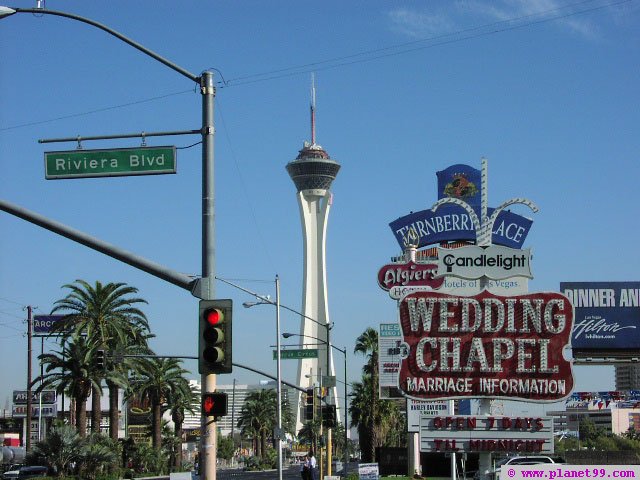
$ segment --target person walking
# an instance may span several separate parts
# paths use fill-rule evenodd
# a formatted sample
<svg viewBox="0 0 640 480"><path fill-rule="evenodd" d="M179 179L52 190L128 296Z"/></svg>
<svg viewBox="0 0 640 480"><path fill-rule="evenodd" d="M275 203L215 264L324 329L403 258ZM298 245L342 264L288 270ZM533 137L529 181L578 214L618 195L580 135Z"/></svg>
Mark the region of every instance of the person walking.
<svg viewBox="0 0 640 480"><path fill-rule="evenodd" d="M317 471L316 469L317 463L316 459L312 450L310 450L308 456L309 474L310 472L309 480L317 480Z"/></svg>
<svg viewBox="0 0 640 480"><path fill-rule="evenodd" d="M310 480L312 479L311 474L309 467L309 456L307 455L306 454L302 461L301 466L301 476L302 480Z"/></svg>

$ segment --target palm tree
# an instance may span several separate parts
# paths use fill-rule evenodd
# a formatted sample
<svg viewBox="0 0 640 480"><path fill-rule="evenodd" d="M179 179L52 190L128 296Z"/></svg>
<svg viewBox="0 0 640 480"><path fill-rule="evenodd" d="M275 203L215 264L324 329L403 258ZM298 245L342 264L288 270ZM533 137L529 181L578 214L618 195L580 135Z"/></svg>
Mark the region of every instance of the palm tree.
<svg viewBox="0 0 640 480"><path fill-rule="evenodd" d="M363 461L370 461L373 457L371 453L375 448L375 443L373 439L373 432L370 427L374 420L371 405L370 384L371 380L369 375L363 374L362 382L353 382L349 408L349 412L351 419L351 426L357 428L359 440L360 449L363 454Z"/></svg>
<svg viewBox="0 0 640 480"><path fill-rule="evenodd" d="M182 440L183 432L182 427L185 417L185 412L195 413L193 405L198 403L198 396L187 380L183 377L181 381L177 383L176 388L169 393L168 404L174 424L174 433L177 443L175 451L176 453L173 464L179 472L182 464Z"/></svg>
<svg viewBox="0 0 640 480"><path fill-rule="evenodd" d="M83 280L77 280L72 284L67 284L62 287L71 290L66 297L57 301L51 313L62 312L67 315L54 326L53 333L72 332L85 334L91 343L95 344L97 349L114 351L130 345L139 345L146 348L149 326L144 313L134 305L147 302L144 299L130 296L137 294L138 290L123 283L111 283L103 284L97 280L94 286ZM112 439L117 440L118 410L118 386L125 386L121 380L122 375L105 375L109 389L110 400L109 404L110 434ZM102 389L99 382L93 387L92 406L92 430L98 433L101 419L100 397ZM119 374L123 373L121 368Z"/></svg>
<svg viewBox="0 0 640 480"><path fill-rule="evenodd" d="M266 456L266 452L267 434L272 431L276 423L276 410L277 400L276 391L269 389L263 389L252 392L248 395L242 407L239 417L238 424L243 435L249 435L253 437L255 443L257 455L263 458Z"/></svg>
<svg viewBox="0 0 640 480"><path fill-rule="evenodd" d="M320 435L320 419L315 419L313 420L309 420L305 422L300 430L297 435L299 442L305 444L310 445L310 450L317 451L317 440Z"/></svg>
<svg viewBox="0 0 640 480"><path fill-rule="evenodd" d="M92 434L85 442L79 456L80 478L88 480L95 480L99 473L104 475L111 467L118 464L119 458L117 443L109 438L99 434Z"/></svg>
<svg viewBox="0 0 640 480"><path fill-rule="evenodd" d="M184 384L184 375L189 372L182 368L179 361L175 359L148 358L140 360L138 375L135 382L124 397L128 399L138 395L140 399L149 401L152 409L152 444L155 450L160 450L162 445L162 439L161 435L163 406L165 407L171 394L182 388Z"/></svg>
<svg viewBox="0 0 640 480"><path fill-rule="evenodd" d="M377 435L376 420L379 416L378 407L378 332L369 326L356 340L354 353L360 353L367 356L367 361L363 369L364 373L363 377L368 376L368 383L370 400L369 402L370 414L366 419L367 423L365 424L368 431L367 437L372 439L368 449L362 449L366 461L373 461L375 454L375 445L378 441ZM361 383L364 387L365 382Z"/></svg>
<svg viewBox="0 0 640 480"><path fill-rule="evenodd" d="M41 461L45 461L50 468L53 468L58 476L62 476L68 473L71 463L78 460L83 446L82 439L76 430L72 427L61 422L56 422L51 430L43 441L36 443L32 454Z"/></svg>
<svg viewBox="0 0 640 480"><path fill-rule="evenodd" d="M129 338L127 343L120 345L120 347L112 351L112 356L107 361L107 368L105 374L105 379L109 392L109 436L114 440L118 440L119 406L119 388L125 389L129 387L129 371L138 371L140 367L140 359L133 355L150 355L152 352L147 343L149 339L155 337L152 334L135 330Z"/></svg>
<svg viewBox="0 0 640 480"><path fill-rule="evenodd" d="M101 372L97 372L94 360L95 354L95 347L83 336L73 333L70 338L62 341L61 351L39 355L42 364L46 365L45 372L42 376L35 379L32 383L42 382L36 391L41 391L49 387L54 387L59 395L68 392L75 402L75 411L76 427L80 436L85 437L87 420L86 413L86 402L92 390L99 386Z"/></svg>

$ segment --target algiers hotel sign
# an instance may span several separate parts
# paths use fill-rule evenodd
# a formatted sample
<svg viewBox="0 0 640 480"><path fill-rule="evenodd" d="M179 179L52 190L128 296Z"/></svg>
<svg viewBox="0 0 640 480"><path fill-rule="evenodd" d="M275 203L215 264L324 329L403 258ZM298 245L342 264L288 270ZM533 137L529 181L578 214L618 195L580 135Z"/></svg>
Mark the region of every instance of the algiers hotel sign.
<svg viewBox="0 0 640 480"><path fill-rule="evenodd" d="M477 245L454 249L438 248L438 260L428 264L412 263L385 265L378 274L378 283L387 291L396 284L415 285L415 289L399 300L401 334L398 388L406 397L424 400L462 398L504 398L543 402L557 401L570 395L573 385L571 362L562 354L569 344L574 318L571 302L561 293L548 292L502 296L481 288L476 295L460 296L454 291L441 291L444 279L452 276L484 282L513 277L531 277L530 265L531 251L519 249L531 224L519 219L525 218L506 211L507 205L522 204L538 211L532 202L519 198L509 200L496 209L488 209L486 203L486 165L483 160L482 191L466 175L458 174L440 190L445 193L430 211L435 214L440 208L447 208L448 215L466 216L465 227L471 224ZM412 216L413 225L400 226L401 218L391 224L395 232L404 232L401 244L424 245L425 237ZM468 166L455 165L443 173L465 168L480 173ZM507 232L515 232L509 242L502 234ZM459 240L454 232L447 240ZM475 200L482 194L480 205ZM496 232L497 221L501 226Z"/></svg>

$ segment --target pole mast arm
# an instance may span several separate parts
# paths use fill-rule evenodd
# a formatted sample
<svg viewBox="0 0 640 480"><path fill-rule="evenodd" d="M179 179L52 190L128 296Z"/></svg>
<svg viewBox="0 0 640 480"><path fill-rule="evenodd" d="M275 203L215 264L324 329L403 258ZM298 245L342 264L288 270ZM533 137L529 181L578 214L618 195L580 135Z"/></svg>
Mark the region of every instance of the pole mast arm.
<svg viewBox="0 0 640 480"><path fill-rule="evenodd" d="M28 13L53 15L73 19L100 29L113 36L119 39L184 76L196 83L200 83L200 77L195 75L135 41L113 29L105 25L90 19L77 15L65 12L53 10L49 10L40 8L18 8L10 7L17 13Z"/></svg>

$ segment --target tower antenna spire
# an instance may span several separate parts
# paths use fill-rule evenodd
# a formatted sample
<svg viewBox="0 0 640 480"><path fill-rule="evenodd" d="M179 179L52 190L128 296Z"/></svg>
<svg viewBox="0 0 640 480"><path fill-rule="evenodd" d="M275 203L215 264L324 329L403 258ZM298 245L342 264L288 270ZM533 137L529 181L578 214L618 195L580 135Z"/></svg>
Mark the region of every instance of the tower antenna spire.
<svg viewBox="0 0 640 480"><path fill-rule="evenodd" d="M312 73L311 82L311 101L310 105L311 127L311 145L316 145L315 122L315 113L316 101L315 78L315 73Z"/></svg>

